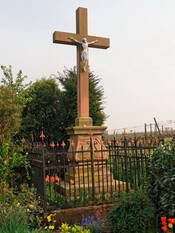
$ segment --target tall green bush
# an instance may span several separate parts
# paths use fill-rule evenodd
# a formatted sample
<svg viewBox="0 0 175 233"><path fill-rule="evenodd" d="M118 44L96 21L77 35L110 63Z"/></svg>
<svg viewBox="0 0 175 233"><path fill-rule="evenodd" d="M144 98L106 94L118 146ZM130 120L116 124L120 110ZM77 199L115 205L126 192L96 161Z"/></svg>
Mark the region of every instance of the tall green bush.
<svg viewBox="0 0 175 233"><path fill-rule="evenodd" d="M165 145L166 146L161 146L155 150L152 156L149 161L148 166L148 193L157 210L157 214L161 217L161 216L174 217L175 215L175 142L170 142Z"/></svg>
<svg viewBox="0 0 175 233"><path fill-rule="evenodd" d="M14 136L18 130L20 125L21 115L21 105L20 105L16 96L13 90L9 87L0 86L0 145L1 145L8 141L12 138L13 134Z"/></svg>
<svg viewBox="0 0 175 233"><path fill-rule="evenodd" d="M133 192L122 194L120 198L116 201L114 208L111 210L107 216L107 218L111 232L116 233L122 232L123 233L149 233L153 232L155 233L157 231L152 231L155 226L154 223L154 214L155 210L152 204L148 198L146 194L143 193L138 191L137 193Z"/></svg>

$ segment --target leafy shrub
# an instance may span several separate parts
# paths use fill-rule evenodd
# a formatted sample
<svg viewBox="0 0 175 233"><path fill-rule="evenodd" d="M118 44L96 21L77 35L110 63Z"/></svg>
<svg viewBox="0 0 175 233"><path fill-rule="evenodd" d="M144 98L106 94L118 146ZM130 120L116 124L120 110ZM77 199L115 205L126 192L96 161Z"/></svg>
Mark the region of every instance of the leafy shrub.
<svg viewBox="0 0 175 233"><path fill-rule="evenodd" d="M8 188L7 186L0 190L0 228L1 226L2 220L7 221L11 213L17 213L22 210L23 214L25 213L25 218L29 227L31 228L40 227L41 224L43 219L43 210L40 205L40 201L38 200L36 196L36 192L34 188L29 188L28 185L24 184L25 185L21 185L20 190L12 188Z"/></svg>
<svg viewBox="0 0 175 233"><path fill-rule="evenodd" d="M123 233L146 233L151 232L152 227L153 229L154 213L155 211L153 206L150 202L146 194L139 192L131 192L129 193L123 193L120 198L116 202L114 208L108 213L107 218L111 232L116 233L122 232Z"/></svg>
<svg viewBox="0 0 175 233"><path fill-rule="evenodd" d="M157 210L157 214L160 216L174 217L175 215L175 144L174 142L170 142L165 145L166 146L161 146L155 150L152 157L149 161L148 166L148 194L155 206Z"/></svg>
<svg viewBox="0 0 175 233"><path fill-rule="evenodd" d="M5 184L9 184L12 186L13 186L17 177L16 178L15 168L25 169L27 175L28 173L29 163L27 162L27 158L26 154L23 154L23 147L19 145L15 145L11 143L5 143L7 144L0 145L0 187L2 188Z"/></svg>

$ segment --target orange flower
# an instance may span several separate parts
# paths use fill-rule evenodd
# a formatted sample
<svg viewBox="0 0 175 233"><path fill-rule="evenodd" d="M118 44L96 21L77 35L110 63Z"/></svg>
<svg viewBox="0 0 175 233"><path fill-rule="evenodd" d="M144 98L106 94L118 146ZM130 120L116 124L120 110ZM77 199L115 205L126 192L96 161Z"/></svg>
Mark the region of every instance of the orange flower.
<svg viewBox="0 0 175 233"><path fill-rule="evenodd" d="M55 176L55 179L58 183L60 180L61 179L57 176Z"/></svg>
<svg viewBox="0 0 175 233"><path fill-rule="evenodd" d="M74 180L72 179L70 179L70 183L73 184L74 184Z"/></svg>
<svg viewBox="0 0 175 233"><path fill-rule="evenodd" d="M51 182L54 182L55 180L55 178L53 177L51 177Z"/></svg>
<svg viewBox="0 0 175 233"><path fill-rule="evenodd" d="M47 175L45 179L46 182L49 182L49 176Z"/></svg>

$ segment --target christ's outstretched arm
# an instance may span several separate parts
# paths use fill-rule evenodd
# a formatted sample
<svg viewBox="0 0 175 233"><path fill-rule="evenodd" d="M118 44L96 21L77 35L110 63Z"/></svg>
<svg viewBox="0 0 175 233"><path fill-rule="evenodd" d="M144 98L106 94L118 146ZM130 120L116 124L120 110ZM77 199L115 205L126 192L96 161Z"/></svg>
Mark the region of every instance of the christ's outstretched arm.
<svg viewBox="0 0 175 233"><path fill-rule="evenodd" d="M81 42L77 40L72 37L67 38L69 39L75 42L75 43L82 44Z"/></svg>
<svg viewBox="0 0 175 233"><path fill-rule="evenodd" d="M88 42L88 45L93 44L97 42L98 42L98 40L94 40L96 41Z"/></svg>

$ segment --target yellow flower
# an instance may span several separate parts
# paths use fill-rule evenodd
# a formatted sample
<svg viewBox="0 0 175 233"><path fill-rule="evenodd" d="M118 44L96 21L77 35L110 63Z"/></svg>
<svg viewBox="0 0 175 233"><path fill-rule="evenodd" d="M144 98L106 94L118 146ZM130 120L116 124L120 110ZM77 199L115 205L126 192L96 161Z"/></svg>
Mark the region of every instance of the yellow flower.
<svg viewBox="0 0 175 233"><path fill-rule="evenodd" d="M86 229L82 232L85 233L90 233L90 230L88 229Z"/></svg>
<svg viewBox="0 0 175 233"><path fill-rule="evenodd" d="M64 231L68 231L69 229L69 228L68 224L63 224L65 223L62 224L60 229Z"/></svg>
<svg viewBox="0 0 175 233"><path fill-rule="evenodd" d="M56 220L53 220L53 223L56 223Z"/></svg>
<svg viewBox="0 0 175 233"><path fill-rule="evenodd" d="M19 201L17 204L17 207L21 206L20 205Z"/></svg>
<svg viewBox="0 0 175 233"><path fill-rule="evenodd" d="M173 224L171 223L169 223L168 226L169 228L173 228Z"/></svg>
<svg viewBox="0 0 175 233"><path fill-rule="evenodd" d="M77 230L81 232L82 231L82 227L78 225L75 225L76 230Z"/></svg>
<svg viewBox="0 0 175 233"><path fill-rule="evenodd" d="M49 226L49 229L53 230L54 228L53 224L52 226Z"/></svg>
<svg viewBox="0 0 175 233"><path fill-rule="evenodd" d="M30 204L32 205L29 205L29 208L32 208L30 209L34 208L34 205Z"/></svg>
<svg viewBox="0 0 175 233"><path fill-rule="evenodd" d="M48 216L47 217L48 222L52 221L51 220L51 216L50 215Z"/></svg>
<svg viewBox="0 0 175 233"><path fill-rule="evenodd" d="M30 212L30 209L25 210L28 212Z"/></svg>
<svg viewBox="0 0 175 233"><path fill-rule="evenodd" d="M90 231L91 230L87 229L82 232L84 233L90 233Z"/></svg>
<svg viewBox="0 0 175 233"><path fill-rule="evenodd" d="M76 228L74 227L72 227L72 231L75 232L76 232Z"/></svg>
<svg viewBox="0 0 175 233"><path fill-rule="evenodd" d="M46 229L49 227L45 226L45 230Z"/></svg>

